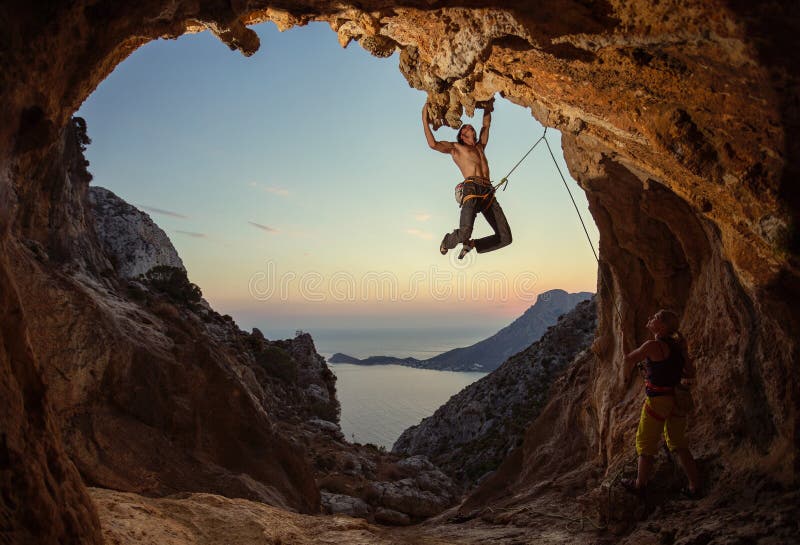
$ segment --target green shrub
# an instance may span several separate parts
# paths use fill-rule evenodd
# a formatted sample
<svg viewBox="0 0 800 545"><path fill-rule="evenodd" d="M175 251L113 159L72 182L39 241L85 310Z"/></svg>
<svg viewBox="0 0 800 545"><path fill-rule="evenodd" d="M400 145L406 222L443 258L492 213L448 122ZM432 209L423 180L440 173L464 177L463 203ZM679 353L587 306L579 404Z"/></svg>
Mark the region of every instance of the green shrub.
<svg viewBox="0 0 800 545"><path fill-rule="evenodd" d="M80 157L77 161L77 165L78 174L87 181L91 181L93 178L92 174L88 171L89 162L85 157L84 153L91 142L91 139L88 135L86 122L84 118L78 117L73 117L72 122L76 138L80 151Z"/></svg>
<svg viewBox="0 0 800 545"><path fill-rule="evenodd" d="M333 456L329 455L317 455L314 461L316 468L322 471L332 471L336 466L335 460Z"/></svg>
<svg viewBox="0 0 800 545"><path fill-rule="evenodd" d="M318 400L311 403L310 413L322 419L333 422L338 422L340 415L340 407L338 402L334 401L326 403Z"/></svg>
<svg viewBox="0 0 800 545"><path fill-rule="evenodd" d="M297 364L287 351L276 346L267 346L256 355L256 362L271 375L276 377L286 382L293 383L297 381L298 373Z"/></svg>
<svg viewBox="0 0 800 545"><path fill-rule="evenodd" d="M200 302L202 295L200 288L195 284L190 282L184 270L176 267L166 266L163 265L154 267L144 274L142 279L153 288L165 294L175 302L190 306L192 306Z"/></svg>

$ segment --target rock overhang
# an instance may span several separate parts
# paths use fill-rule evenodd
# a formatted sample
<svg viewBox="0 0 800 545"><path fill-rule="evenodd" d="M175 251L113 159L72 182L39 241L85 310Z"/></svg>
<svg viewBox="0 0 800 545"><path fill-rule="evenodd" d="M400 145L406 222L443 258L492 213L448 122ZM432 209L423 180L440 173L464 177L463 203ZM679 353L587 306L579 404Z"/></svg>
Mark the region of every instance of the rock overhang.
<svg viewBox="0 0 800 545"><path fill-rule="evenodd" d="M793 75L782 72L780 63L762 64L763 43L768 37L756 33L758 18L724 4L665 2L517 2L498 6L485 1L462 4L416 2L360 4L313 2L260 3L196 2L161 3L153 1L126 8L81 3L42 14L21 8L16 16L28 20L10 42L11 46L27 44L31 51L7 61L28 61L11 73L21 76L8 87L11 96L6 108L19 122L5 128L8 150L34 149L53 141L72 113L104 77L131 52L149 40L208 30L230 47L250 56L261 46L257 34L247 26L271 20L282 30L316 21L327 21L343 46L355 40L370 53L382 57L399 51L399 68L411 86L427 92L434 124L458 127L463 112L472 115L476 107L497 94L527 108L544 125L562 130L640 175L643 183L651 179L667 186L691 204L699 214L720 227L725 249L742 280L750 287L772 284L787 268L797 273L793 257L795 219L783 174L791 162L786 143L790 124L783 114L780 91L793 83ZM62 18L58 25L48 22L44 15ZM568 164L574 153L566 146Z"/></svg>

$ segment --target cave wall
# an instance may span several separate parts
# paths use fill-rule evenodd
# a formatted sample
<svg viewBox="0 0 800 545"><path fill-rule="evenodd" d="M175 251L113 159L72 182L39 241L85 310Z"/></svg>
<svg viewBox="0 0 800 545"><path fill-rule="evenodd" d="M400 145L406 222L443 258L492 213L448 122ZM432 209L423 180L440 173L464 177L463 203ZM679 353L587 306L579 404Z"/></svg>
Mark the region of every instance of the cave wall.
<svg viewBox="0 0 800 545"><path fill-rule="evenodd" d="M41 194L51 196L39 210L54 231L43 238L9 237L4 252L14 277L13 292L26 308L8 314L24 332L35 366L10 361L38 381L27 395L39 404L48 426L38 434L54 459L43 469L31 464L32 480L48 478L47 470L61 463L68 467L57 473L85 494L82 483L157 496L181 492L208 492L251 499L302 512L318 512L320 497L304 447L275 425L281 416L273 405L279 397L282 409L295 410L298 419L309 417L300 410L308 406L290 395L277 395L266 376L263 384L254 376L250 336L205 306L192 309L139 281L137 295L111 264L95 234L88 192L90 178L81 149L79 123L69 123L41 169L48 174ZM12 469L26 468L21 453L11 448ZM72 524L72 534L61 538L80 542L82 525ZM85 495L85 506L68 499L91 516L93 508ZM40 530L37 543L59 538ZM315 377L304 377L291 386L299 390ZM287 341L290 350L305 348L300 342ZM59 490L48 481L48 490ZM51 520L46 526L58 528Z"/></svg>
<svg viewBox="0 0 800 545"><path fill-rule="evenodd" d="M772 295L749 291L724 254L721 230L706 218L697 216L691 206L660 182L637 176L619 162L593 154L579 138L567 138L566 153L578 158L571 164L587 166L576 174L590 201L590 209L604 235L601 248L606 264L604 269L614 303L603 307L602 318L608 325L621 318L623 328L633 340L645 338L644 322L659 308L672 308L683 314L682 328L690 342L691 353L698 370L693 392L699 404L691 432L697 454L709 459L726 460L728 476L747 470L759 470L786 484L797 481L797 386L792 371L796 364L797 349L790 309ZM614 343L612 327L602 328L595 347L598 361L590 398L593 414L597 414L602 461L607 462L629 455L641 400L641 380L636 380L633 387L625 381L620 349L627 351L635 347L631 339L626 347Z"/></svg>
<svg viewBox="0 0 800 545"><path fill-rule="evenodd" d="M542 124L562 130L566 163L587 194L601 236L600 329L586 397L572 402L586 409L577 423L586 433L587 456L611 467L628 447L640 392L637 384L622 385L620 330L625 329L631 342L643 340L643 322L650 311L666 305L684 312L683 327L702 373L698 385L703 400L692 434L698 449L722 459L731 472L760 471L786 483L798 481L798 311L798 234L797 225L798 121L797 40L800 15L793 1L750 4L733 0L702 2L616 0L596 2L543 0L495 5L489 2L364 2L357 7L322 1L297 2L152 0L130 4L102 0L38 4L10 0L0 7L5 34L0 45L0 111L7 122L0 125L0 229L4 254L0 266L4 426L4 460L27 460L2 466L4 482L28 481L26 505L43 505L62 494L75 494L90 522L79 526L97 540L97 527L76 472L68 470L48 488L43 451L68 468L50 406L59 406L64 392L47 390L38 347L29 340L38 294L13 248L40 248L63 264L76 260L98 273L106 266L91 247L80 246L86 223L67 207L69 186L51 169L71 114L121 60L151 39L210 29L228 46L250 56L259 46L257 37L246 25L271 19L283 29L315 19L329 22L344 46L353 40L378 57L400 49L399 68L412 86L427 91L437 123L457 126L462 111L469 113L496 93L527 108ZM18 535L46 525L50 541L75 539L73 510L33 510L27 518L16 516L20 505L3 497L3 531ZM81 314L65 320L91 320L91 315ZM527 456L536 456L536 445L527 445Z"/></svg>
<svg viewBox="0 0 800 545"><path fill-rule="evenodd" d="M0 507L0 536L4 542L17 544L52 543L102 543L99 520L88 494L74 465L65 452L37 361L27 337L25 317L13 279L9 274L10 266L2 243L3 254L0 260L0 329L2 333L0 347L0 413L2 420L0 439L0 486L3 492Z"/></svg>

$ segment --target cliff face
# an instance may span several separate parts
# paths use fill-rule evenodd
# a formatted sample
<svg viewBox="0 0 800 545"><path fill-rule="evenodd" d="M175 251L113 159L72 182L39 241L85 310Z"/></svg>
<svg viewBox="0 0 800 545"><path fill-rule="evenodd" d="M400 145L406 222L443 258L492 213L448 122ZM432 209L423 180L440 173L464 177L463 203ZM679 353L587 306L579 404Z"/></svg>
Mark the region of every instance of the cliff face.
<svg viewBox="0 0 800 545"><path fill-rule="evenodd" d="M566 163L587 194L600 234L599 337L582 370L587 380L580 396L563 392L563 431L556 429L556 439L576 447L601 475L613 475L629 452L640 395L638 386L623 384L619 330L641 341L646 315L664 305L683 312L682 326L701 372L696 386L700 405L690 436L699 453L716 464L728 484L744 475L783 486L797 483L798 463L798 285L798 61L800 21L794 2L649 2L644 0L511 2L500 8L489 3L450 4L363 2L359 8L323 2L241 3L148 0L134 4L55 2L42 5L14 0L0 6L6 32L0 57L0 172L0 366L3 484L17 495L2 498L4 531L21 540L40 531L31 541L98 540L97 523L84 490L66 455L58 429L74 415L75 401L106 394L104 389L91 390L101 372L113 389L115 377L139 371L135 338L149 333L143 316L103 294L115 273L95 237L75 181L86 167L76 161L64 171L65 147L80 145L62 136L79 104L122 59L148 40L208 29L231 47L251 55L259 42L245 24L272 19L283 28L315 19L329 21L343 44L353 39L378 56L400 49L400 69L412 86L428 91L434 116L454 126L462 109L469 111L495 93L528 108L543 124L562 130ZM257 403L206 364L208 357L177 327L168 335L148 336L148 357L197 359L196 380L221 380L239 405L213 408L259 413ZM140 405L129 391L117 392L148 421L150 402L165 402L166 391L144 387ZM275 481L299 505L315 502L299 469L296 482ZM206 446L202 429L190 434L191 415L172 405L179 419L162 423L185 430L187 443ZM518 459L533 460L542 454L540 442L527 441ZM535 473L508 475L508 486L531 486ZM143 384L157 376L170 366L144 366ZM582 464L570 455L555 468L568 473ZM119 354L108 355L108 343L119 343ZM88 440L74 450L96 448ZM229 433L244 432L233 423Z"/></svg>
<svg viewBox="0 0 800 545"><path fill-rule="evenodd" d="M94 227L106 255L110 258L118 275L124 278L135 278L146 273L156 266L174 267L185 271L183 263L165 233L145 214L118 197L113 192L101 187L90 187L88 195L94 219Z"/></svg>
<svg viewBox="0 0 800 545"><path fill-rule="evenodd" d="M577 304L591 297L589 292L570 293L556 289L540 294L535 304L525 311L522 316L490 337L471 346L452 350L426 361L424 367L428 368L450 370L470 370L493 371L511 356L526 348L533 342L541 337L563 314L572 310Z"/></svg>

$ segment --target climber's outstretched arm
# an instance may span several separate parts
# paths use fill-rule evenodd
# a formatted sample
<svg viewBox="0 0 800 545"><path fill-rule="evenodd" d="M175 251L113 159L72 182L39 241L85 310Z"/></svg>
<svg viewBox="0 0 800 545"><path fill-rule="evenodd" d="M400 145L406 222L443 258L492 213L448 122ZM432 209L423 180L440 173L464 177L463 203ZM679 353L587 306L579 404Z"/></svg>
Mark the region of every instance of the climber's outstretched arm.
<svg viewBox="0 0 800 545"><path fill-rule="evenodd" d="M425 136L428 144L430 148L443 153L451 154L454 149L454 142L438 141L433 136L430 126L430 120L428 110L428 104L426 103L423 107L422 114L422 118Z"/></svg>
<svg viewBox="0 0 800 545"><path fill-rule="evenodd" d="M491 123L491 113L493 110L493 104L494 100L493 98L483 110L483 122L481 130L479 139L479 143L484 147L487 145L489 136L489 131Z"/></svg>

